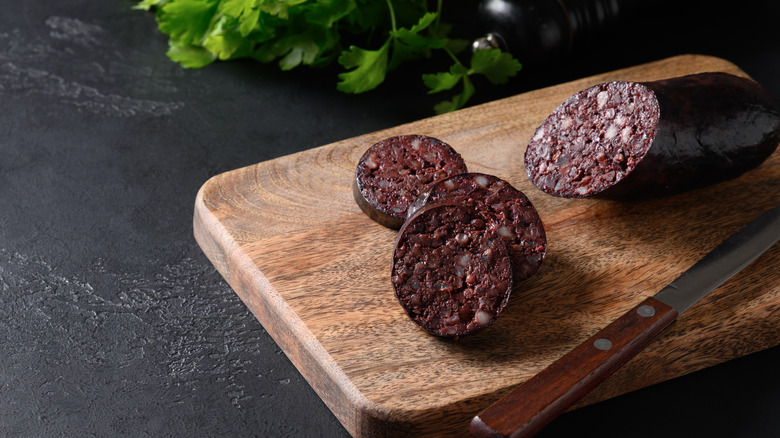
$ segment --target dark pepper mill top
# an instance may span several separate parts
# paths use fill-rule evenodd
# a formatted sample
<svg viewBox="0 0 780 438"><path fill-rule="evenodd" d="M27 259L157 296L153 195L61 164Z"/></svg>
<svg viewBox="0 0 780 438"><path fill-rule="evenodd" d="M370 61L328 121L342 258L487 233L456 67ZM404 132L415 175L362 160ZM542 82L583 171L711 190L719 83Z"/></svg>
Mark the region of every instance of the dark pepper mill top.
<svg viewBox="0 0 780 438"><path fill-rule="evenodd" d="M479 35L489 36L493 41L488 44L511 53L524 64L536 65L559 60L570 54L576 48L586 46L615 26L620 18L627 15L637 1L633 0L483 0L477 6L475 31Z"/></svg>

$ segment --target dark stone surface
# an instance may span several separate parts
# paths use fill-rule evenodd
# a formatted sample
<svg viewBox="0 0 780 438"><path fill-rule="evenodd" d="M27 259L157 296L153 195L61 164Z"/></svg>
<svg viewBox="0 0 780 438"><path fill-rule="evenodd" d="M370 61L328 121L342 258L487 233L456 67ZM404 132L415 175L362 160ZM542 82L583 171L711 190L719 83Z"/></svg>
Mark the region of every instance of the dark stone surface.
<svg viewBox="0 0 780 438"><path fill-rule="evenodd" d="M0 436L348 436L343 428L205 258L192 237L192 208L197 190L209 177L229 170L429 116L438 96L426 96L417 76L399 74L378 91L355 97L335 91L335 69L280 72L273 67L243 61L222 63L200 70L185 70L166 59L167 39L158 33L152 14L132 10L129 0L31 0L4 4L0 23L0 335ZM545 437L589 431L604 436L770 436L780 430L780 351L777 347L564 415L544 432ZM611 38L574 58L569 64L535 78L519 78L506 87L482 91L476 103L591 74L684 53L705 53L730 59L780 97L780 46L776 31L780 5L773 1L748 0L737 3L692 1L685 8L655 9L625 23ZM768 323L780 327L776 313Z"/></svg>

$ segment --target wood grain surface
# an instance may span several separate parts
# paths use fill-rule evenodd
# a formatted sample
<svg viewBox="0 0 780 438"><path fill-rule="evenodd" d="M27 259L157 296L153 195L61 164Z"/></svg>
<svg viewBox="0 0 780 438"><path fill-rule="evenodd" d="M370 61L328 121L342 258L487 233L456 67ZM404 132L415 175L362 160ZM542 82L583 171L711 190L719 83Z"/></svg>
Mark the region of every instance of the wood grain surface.
<svg viewBox="0 0 780 438"><path fill-rule="evenodd" d="M221 174L205 182L197 197L194 214L194 236L211 261L350 433L356 436L409 435L467 436L470 418L647 297L654 294L736 230L780 201L780 149L762 165L737 179L703 189L663 199L639 202L553 198L532 187L523 168L523 152L537 125L561 102L578 90L607 80L651 80L698 72L721 71L745 75L737 66L716 57L685 55L555 86L346 140ZM389 136L414 133L439 137L460 152L471 170L501 176L526 194L538 210L548 235L548 254L538 275L516 285L505 311L492 327L457 342L430 336L411 322L395 299L389 277L395 232L370 221L352 199L351 185L357 160L370 145ZM754 263L681 316L669 330L587 396L579 405L596 402L780 344L780 245L776 245Z"/></svg>

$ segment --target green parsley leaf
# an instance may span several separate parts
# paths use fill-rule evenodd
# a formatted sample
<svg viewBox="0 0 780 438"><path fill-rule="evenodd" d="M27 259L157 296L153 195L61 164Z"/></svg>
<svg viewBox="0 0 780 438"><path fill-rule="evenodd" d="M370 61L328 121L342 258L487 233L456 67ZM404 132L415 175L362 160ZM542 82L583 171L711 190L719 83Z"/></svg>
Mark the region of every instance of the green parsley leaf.
<svg viewBox="0 0 780 438"><path fill-rule="evenodd" d="M218 58L203 47L170 41L167 56L174 61L186 68L200 68L210 64Z"/></svg>
<svg viewBox="0 0 780 438"><path fill-rule="evenodd" d="M201 45L212 54L223 60L231 59L239 52L244 52L248 51L247 42L236 29L235 22L237 21L226 16L224 16L213 26Z"/></svg>
<svg viewBox="0 0 780 438"><path fill-rule="evenodd" d="M242 37L246 38L255 28L258 24L260 15L260 9L252 9L241 15L240 22L239 30Z"/></svg>
<svg viewBox="0 0 780 438"><path fill-rule="evenodd" d="M167 2L162 6L161 11L164 19L159 22L159 29L181 43L192 44L200 44L209 27L217 7L217 0L177 0Z"/></svg>
<svg viewBox="0 0 780 438"><path fill-rule="evenodd" d="M289 70L301 64L311 64L316 58L320 51L320 48L313 36L309 34L301 34L280 40L288 49L287 54L280 60L279 65L282 70Z"/></svg>
<svg viewBox="0 0 780 438"><path fill-rule="evenodd" d="M255 0L223 0L220 5L221 12L225 15L235 18L239 18L243 15L247 13L256 7Z"/></svg>
<svg viewBox="0 0 780 438"><path fill-rule="evenodd" d="M440 49L447 45L448 39L419 34L423 31L435 20L438 14L434 13L426 13L418 22L410 28L401 28L390 32L393 42L392 54L388 70L393 70L401 64L410 60L430 57L430 53L431 49Z"/></svg>
<svg viewBox="0 0 780 438"><path fill-rule="evenodd" d="M414 35L418 34L430 26L434 22L438 15L437 13L428 12L421 17L416 24L411 27L407 32ZM403 28L398 30L400 31L404 29Z"/></svg>
<svg viewBox="0 0 780 438"><path fill-rule="evenodd" d="M489 49L487 50L477 50L473 55L471 59L471 68L470 70L472 74L483 74L494 84L504 84L521 69L522 65L508 53L503 52L499 49Z"/></svg>
<svg viewBox="0 0 780 438"><path fill-rule="evenodd" d="M427 93L432 94L453 88L461 79L462 75L457 74L453 74L449 72L442 72L434 74L423 74L422 77L425 85L430 89Z"/></svg>
<svg viewBox="0 0 780 438"><path fill-rule="evenodd" d="M200 68L215 61L248 57L264 62L277 61L280 69L289 70L298 66L324 66L337 62L347 70L338 75L337 90L348 93L362 93L378 86L386 79L387 74L412 60L444 55L456 61L447 72L423 75L423 81L432 94L463 87L452 99L436 105L437 111L450 111L463 107L474 93L473 75L482 75L495 84L504 84L521 69L520 63L507 54L497 51L481 51L473 54L467 68L456 58L469 47L470 41L447 37L454 26L441 21L443 1L413 0L138 0L133 8L154 12L159 31L169 36L168 57L188 68ZM376 43L382 45L376 50L362 49L361 45L376 47Z"/></svg>
<svg viewBox="0 0 780 438"><path fill-rule="evenodd" d="M494 84L504 84L521 69L521 64L509 54L503 52L499 49L477 50L471 57L471 67L467 69L459 62L451 66L449 72L423 75L423 80L426 86L430 89L428 93L430 94L452 89L462 80L464 88L462 92L458 94L450 101L441 102L435 106L435 112L440 113L456 110L464 106L473 95L475 91L473 84L470 79L470 75L481 74L485 76Z"/></svg>
<svg viewBox="0 0 780 438"><path fill-rule="evenodd" d="M388 59L388 55L391 39L388 39L379 50L366 50L355 46L351 46L348 51L343 52L338 58L338 62L347 69L355 69L349 72L342 73L338 76L341 80L337 85L337 89L343 92L352 93L361 93L370 90L374 88L384 81L387 69Z"/></svg>
<svg viewBox="0 0 780 438"><path fill-rule="evenodd" d="M441 114L459 109L466 105L467 101L472 97L475 92L475 89L471 81L468 76L462 76L463 86L464 84L463 91L460 93L455 95L452 100L440 102L434 106L434 109L437 114Z"/></svg>
<svg viewBox="0 0 780 438"><path fill-rule="evenodd" d="M449 72L442 72L435 74L424 74L423 77L424 84L431 89L427 92L431 94L451 89L465 76L468 74L468 70L460 63L451 65Z"/></svg>
<svg viewBox="0 0 780 438"><path fill-rule="evenodd" d="M133 9L142 10L148 11L155 7L161 6L167 2L167 0L144 0L139 3L133 7Z"/></svg>
<svg viewBox="0 0 780 438"><path fill-rule="evenodd" d="M286 20L290 17L289 12L289 6L297 4L302 3L304 0L272 1L265 0L260 2L259 9L266 13Z"/></svg>
<svg viewBox="0 0 780 438"><path fill-rule="evenodd" d="M354 11L357 7L355 0L319 0L308 7L306 18L308 22L329 28L346 16Z"/></svg>
<svg viewBox="0 0 780 438"><path fill-rule="evenodd" d="M334 43L332 39L327 36L322 35L314 29L308 32L299 34L293 34L259 46L255 50L252 56L256 59L262 62L269 62L280 57L279 66L282 70L289 70L300 65L314 65L320 60L326 58L326 53L333 48Z"/></svg>
<svg viewBox="0 0 780 438"><path fill-rule="evenodd" d="M220 5L221 13L225 16L230 17L237 20L239 24L239 30L241 37L246 38L249 34L256 26L259 20L260 11L257 7L257 0L223 0Z"/></svg>
<svg viewBox="0 0 780 438"><path fill-rule="evenodd" d="M447 39L431 37L411 32L404 28L398 30L391 33L398 41L406 45L414 48L429 49L439 49L445 47L447 44Z"/></svg>

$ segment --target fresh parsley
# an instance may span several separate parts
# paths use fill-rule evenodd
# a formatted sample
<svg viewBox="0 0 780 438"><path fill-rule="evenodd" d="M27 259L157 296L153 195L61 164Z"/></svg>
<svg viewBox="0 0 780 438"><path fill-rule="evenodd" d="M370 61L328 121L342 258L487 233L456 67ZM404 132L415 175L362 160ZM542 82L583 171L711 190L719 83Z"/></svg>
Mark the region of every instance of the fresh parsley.
<svg viewBox="0 0 780 438"><path fill-rule="evenodd" d="M215 61L249 57L262 62L276 62L281 70L289 70L302 65L314 67L337 63L346 70L338 75L337 89L346 93L362 93L374 89L384 82L388 73L414 61L439 56L453 61L447 72L421 74L430 94L454 90L453 97L434 106L437 114L463 108L476 91L471 77L482 74L493 84L504 84L521 69L521 64L509 54L497 49L470 51L468 41L447 37L453 26L441 21L443 0L433 2L422 0L141 0L134 8L154 12L159 31L169 36L169 58L188 68L201 68ZM466 67L461 58L470 58ZM429 3L435 3L435 9L428 9Z"/></svg>

